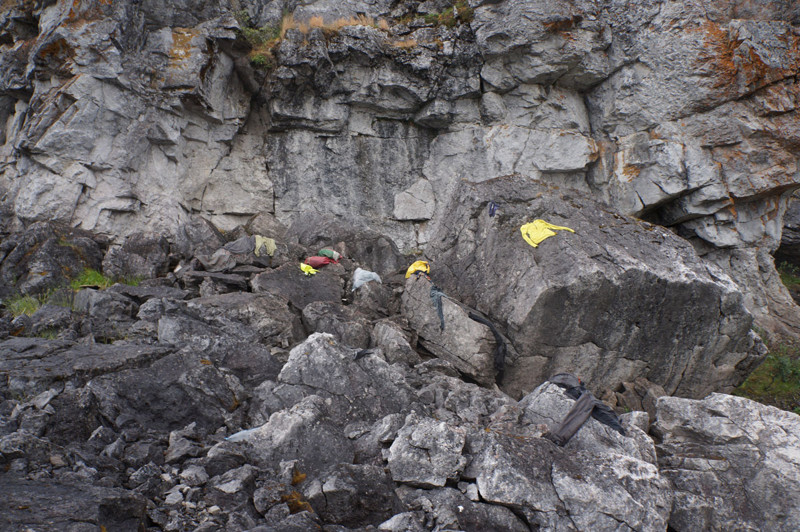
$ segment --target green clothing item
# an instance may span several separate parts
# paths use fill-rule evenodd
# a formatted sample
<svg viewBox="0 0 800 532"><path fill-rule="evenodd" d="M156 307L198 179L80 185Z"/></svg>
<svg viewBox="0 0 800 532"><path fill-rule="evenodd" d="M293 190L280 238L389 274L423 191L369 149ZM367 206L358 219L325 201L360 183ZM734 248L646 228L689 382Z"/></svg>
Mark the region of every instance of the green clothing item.
<svg viewBox="0 0 800 532"><path fill-rule="evenodd" d="M341 254L332 249L326 248L320 249L318 255L327 257L335 261L339 261L341 258Z"/></svg>
<svg viewBox="0 0 800 532"><path fill-rule="evenodd" d="M261 257L264 252L271 257L273 256L276 250L276 243L274 239L266 237L260 235L256 235L255 238L254 252L257 257Z"/></svg>

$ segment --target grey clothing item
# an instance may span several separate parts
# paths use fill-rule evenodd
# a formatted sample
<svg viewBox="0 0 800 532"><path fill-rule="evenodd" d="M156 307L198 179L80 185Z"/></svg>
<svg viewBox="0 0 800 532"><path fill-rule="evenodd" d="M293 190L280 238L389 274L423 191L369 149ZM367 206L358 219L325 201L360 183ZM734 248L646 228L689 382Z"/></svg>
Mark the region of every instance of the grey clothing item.
<svg viewBox="0 0 800 532"><path fill-rule="evenodd" d="M580 428L590 416L625 436L625 431L616 414L610 407L596 398L585 387L578 378L571 374L562 373L551 377L549 381L565 389L565 393L572 398L576 399L576 403L560 424L543 436L560 446L565 445L569 440Z"/></svg>
<svg viewBox="0 0 800 532"><path fill-rule="evenodd" d="M591 415L595 405L595 401L597 401L591 393L587 392L582 395L575 403L572 408L561 423L543 436L553 442L560 446L564 446L569 440L582 426Z"/></svg>
<svg viewBox="0 0 800 532"><path fill-rule="evenodd" d="M376 273L366 270L357 267L353 275L353 286L352 291L354 291L364 284L371 281L376 281L382 284L380 276Z"/></svg>
<svg viewBox="0 0 800 532"><path fill-rule="evenodd" d="M552 383L568 389L571 388L581 386L581 381L575 376L569 373L559 373L549 378L548 381Z"/></svg>
<svg viewBox="0 0 800 532"><path fill-rule="evenodd" d="M244 254L253 252L255 247L255 236L245 236L228 243L223 246L223 249L235 254Z"/></svg>

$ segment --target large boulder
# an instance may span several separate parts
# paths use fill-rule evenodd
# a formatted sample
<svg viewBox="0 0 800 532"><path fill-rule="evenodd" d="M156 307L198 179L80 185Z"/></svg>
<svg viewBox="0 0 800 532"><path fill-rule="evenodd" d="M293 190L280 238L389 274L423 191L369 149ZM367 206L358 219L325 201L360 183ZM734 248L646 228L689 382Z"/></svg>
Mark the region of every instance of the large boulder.
<svg viewBox="0 0 800 532"><path fill-rule="evenodd" d="M412 275L406 282L403 298L403 314L419 336L420 343L433 354L451 363L460 371L481 384L490 385L495 382L494 359L495 340L487 327L469 318L469 309L445 296L440 296L442 315L441 320L430 292L435 287L431 281L420 275Z"/></svg>
<svg viewBox="0 0 800 532"><path fill-rule="evenodd" d="M702 400L691 400L664 396L657 401L657 418L652 430L659 441L659 466L662 473L674 486L675 496L669 523L674 530L698 529L715 531L732 530L796 530L800 527L800 458L797 451L800 447L800 416L743 398L714 393Z"/></svg>
<svg viewBox="0 0 800 532"><path fill-rule="evenodd" d="M574 372L600 389L616 387L641 375L674 394L696 397L738 385L763 355L759 340L751 331L752 318L743 306L741 293L722 271L699 258L689 244L663 228L611 213L607 207L576 191L540 184L518 174L477 184L462 182L442 222L432 229L429 256L436 258L430 277L453 297L485 314L502 328L519 355L508 361L504 386L511 395L525 394L554 372ZM559 232L534 248L523 239L519 227L538 218L575 230ZM491 218L486 207L490 199L500 204L499 214Z"/></svg>
<svg viewBox="0 0 800 532"><path fill-rule="evenodd" d="M146 526L146 501L141 495L121 489L87 485L79 482L67 483L49 480L32 480L5 475L0 491L3 495L0 515L0 526L7 530L40 529L89 530L103 528L129 532L140 530Z"/></svg>
<svg viewBox="0 0 800 532"><path fill-rule="evenodd" d="M77 278L85 269L100 270L103 257L103 247L108 244L103 237L55 223L40 222L32 224L23 232L14 233L3 239L0 248L0 297L6 297L15 293L37 295L44 294L50 290L68 285L71 279Z"/></svg>
<svg viewBox="0 0 800 532"><path fill-rule="evenodd" d="M132 367L148 364L172 352L170 347L132 344L127 345L81 344L64 340L47 340L39 338L10 338L0 343L0 350L4 356L0 358L0 394L5 395L9 394L26 396L40 393L56 383L68 383L76 387L81 387L91 378L120 371Z"/></svg>
<svg viewBox="0 0 800 532"><path fill-rule="evenodd" d="M275 269L256 275L251 282L253 292L278 295L287 299L296 309L301 310L312 302L321 301L341 303L343 293L343 281L334 270L335 266L328 266L319 270L315 275L307 276L299 269L299 262L285 264Z"/></svg>
<svg viewBox="0 0 800 532"><path fill-rule="evenodd" d="M154 278L166 273L168 268L169 244L165 236L155 233L135 233L126 237L122 245L110 247L103 260L103 271L105 275L115 279Z"/></svg>

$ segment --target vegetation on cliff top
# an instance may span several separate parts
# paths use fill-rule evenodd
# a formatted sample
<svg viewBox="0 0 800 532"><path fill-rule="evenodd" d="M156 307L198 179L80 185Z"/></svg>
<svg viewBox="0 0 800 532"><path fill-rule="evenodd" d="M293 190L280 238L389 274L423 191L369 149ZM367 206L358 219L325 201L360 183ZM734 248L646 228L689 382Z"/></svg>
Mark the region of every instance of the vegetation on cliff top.
<svg viewBox="0 0 800 532"><path fill-rule="evenodd" d="M269 70L276 65L274 51L289 30L298 30L304 35L314 29L321 29L326 36L331 37L345 27L352 26L367 26L389 32L394 24L384 19L375 20L372 16L358 15L326 22L321 16L313 16L306 22L297 21L292 13L284 12L280 23L257 26L246 10L240 10L233 13L239 25L242 37L253 47L248 55L251 63L255 68ZM465 0L455 0L452 6L442 11L419 15L411 14L396 20L396 24L408 24L415 20L424 21L425 24L450 28L472 22L474 12ZM403 49L412 48L418 44L416 39L409 37L389 42L392 46Z"/></svg>

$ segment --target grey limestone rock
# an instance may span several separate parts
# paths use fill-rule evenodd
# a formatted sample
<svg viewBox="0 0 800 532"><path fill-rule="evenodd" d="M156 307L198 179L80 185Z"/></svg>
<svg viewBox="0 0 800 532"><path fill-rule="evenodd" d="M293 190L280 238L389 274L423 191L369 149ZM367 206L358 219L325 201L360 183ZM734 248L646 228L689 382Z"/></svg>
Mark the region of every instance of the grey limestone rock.
<svg viewBox="0 0 800 532"><path fill-rule="evenodd" d="M164 235L149 233L135 233L127 236L121 246L112 246L106 254L103 260L103 270L104 274L114 279L139 278L154 278L166 273L168 266L169 245Z"/></svg>
<svg viewBox="0 0 800 532"><path fill-rule="evenodd" d="M382 467L371 465L349 464L341 464L314 485L304 488L308 501L323 520L327 523L332 523L351 528L355 528L379 524L396 512L402 510L403 506L395 493L394 485L389 476Z"/></svg>
<svg viewBox="0 0 800 532"><path fill-rule="evenodd" d="M507 361L505 387L512 395L530 391L548 376L561 371L575 372L602 390L643 375L672 394L701 396L711 390L730 389L742 380L763 355L758 339L750 332L752 318L745 308L739 290L721 270L705 263L686 242L660 227L611 213L605 205L596 203L579 192L539 185L518 174L478 184L463 183L446 216L432 231L430 254L437 257L435 277L448 294L484 313L502 329L519 355ZM523 240L519 227L538 218L576 231L562 231L533 247ZM485 208L490 199L502 204L502 213L492 218ZM452 241L444 235L458 234Z"/></svg>
<svg viewBox="0 0 800 532"><path fill-rule="evenodd" d="M420 343L437 356L451 363L460 371L484 385L492 385L495 380L493 363L494 339L488 328L468 317L469 309L458 303L457 298L441 297L442 313L444 321L444 329L430 294L433 286L431 281L419 275L413 275L407 280L403 296L403 313L419 336Z"/></svg>
<svg viewBox="0 0 800 532"><path fill-rule="evenodd" d="M315 275L307 276L300 270L299 261L294 263L287 263L275 269L256 275L251 282L253 292L272 294L286 298L296 309L302 309L314 301L341 302L343 293L343 281L332 269L331 265L321 269Z"/></svg>
<svg viewBox="0 0 800 532"><path fill-rule="evenodd" d="M449 479L457 479L468 461L462 454L465 442L465 433L457 427L453 427L444 422L436 421L430 418L421 418L411 413L406 419L405 425L399 430L388 452L388 464L394 481L420 487L443 487Z"/></svg>
<svg viewBox="0 0 800 532"><path fill-rule="evenodd" d="M26 394L37 393L48 390L56 382L71 382L76 386L81 386L93 377L114 372L139 365L149 363L170 353L172 349L161 346L137 345L107 345L97 344L83 345L64 340L44 340L40 338L10 338L0 343L4 355L0 360L0 371L13 377L2 381L2 388L9 392Z"/></svg>
<svg viewBox="0 0 800 532"><path fill-rule="evenodd" d="M424 180L419 180L406 190L395 195L394 202L394 218L400 220L428 220L433 216L435 208L435 200L432 187L428 181Z"/></svg>
<svg viewBox="0 0 800 532"><path fill-rule="evenodd" d="M54 223L41 222L32 224L27 230L9 235L0 245L0 278L3 282L0 292L3 296L10 296L15 292L25 294L38 295L64 286L88 268L100 270L104 243L102 239L87 232Z"/></svg>
<svg viewBox="0 0 800 532"><path fill-rule="evenodd" d="M531 530L528 526L509 509L503 506L472 501L459 491L452 488L442 488L425 490L402 487L397 490L404 502L410 507L423 514L428 530L474 530L485 529L521 532ZM381 524L380 530L400 530L388 522ZM412 525L402 530L417 530Z"/></svg>
<svg viewBox="0 0 800 532"><path fill-rule="evenodd" d="M0 514L0 525L7 529L13 529L23 526L27 528L58 528L66 530L91 530L104 526L110 529L133 532L144 526L147 521L145 513L146 502L143 497L134 495L119 489L81 484L14 478L10 475L5 475L2 489L4 493L2 500L3 510Z"/></svg>
<svg viewBox="0 0 800 532"><path fill-rule="evenodd" d="M795 414L757 403L748 399L715 393L700 401L663 396L657 402L657 417L653 429L659 440L659 466L663 475L674 485L675 498L670 517L670 525L676 529L700 527L707 530L754 529L793 529L798 527L800 496L796 489L800 466L796 451L799 444L797 437L800 418Z"/></svg>
<svg viewBox="0 0 800 532"><path fill-rule="evenodd" d="M370 344L370 332L371 328L367 318L352 306L345 306L340 303L325 301L317 301L309 304L303 310L303 321L310 332L332 333L337 342L350 347L366 349Z"/></svg>

